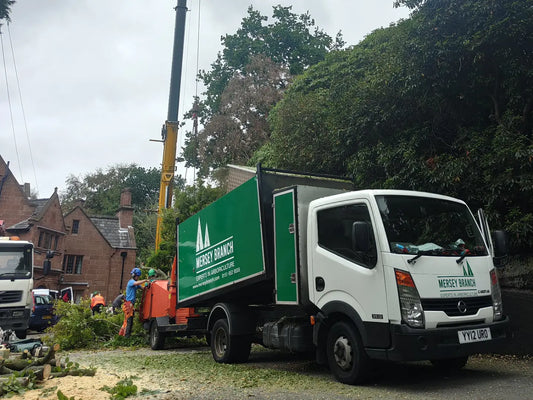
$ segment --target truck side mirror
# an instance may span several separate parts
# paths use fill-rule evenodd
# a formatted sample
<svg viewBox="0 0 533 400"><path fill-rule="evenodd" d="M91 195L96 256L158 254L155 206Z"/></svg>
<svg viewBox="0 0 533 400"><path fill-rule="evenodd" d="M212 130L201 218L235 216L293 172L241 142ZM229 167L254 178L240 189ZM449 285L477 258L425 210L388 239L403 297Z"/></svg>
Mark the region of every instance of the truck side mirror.
<svg viewBox="0 0 533 400"><path fill-rule="evenodd" d="M48 258L44 260L43 265L43 275L45 276L49 274L51 269L51 262Z"/></svg>
<svg viewBox="0 0 533 400"><path fill-rule="evenodd" d="M494 266L497 268L503 268L508 262L508 241L507 232L500 230L492 232L492 237L494 249Z"/></svg>
<svg viewBox="0 0 533 400"><path fill-rule="evenodd" d="M361 221L355 221L352 225L352 250L359 252L368 252L371 248L371 237L370 226L367 222Z"/></svg>

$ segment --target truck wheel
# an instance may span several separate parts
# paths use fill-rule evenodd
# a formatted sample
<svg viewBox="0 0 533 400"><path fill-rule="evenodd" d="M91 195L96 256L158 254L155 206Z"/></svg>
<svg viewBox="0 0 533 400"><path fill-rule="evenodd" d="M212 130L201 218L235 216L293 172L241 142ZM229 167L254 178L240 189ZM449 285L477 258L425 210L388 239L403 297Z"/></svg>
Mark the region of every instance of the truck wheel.
<svg viewBox="0 0 533 400"><path fill-rule="evenodd" d="M341 321L334 324L329 331L326 344L328 363L331 371L337 380L342 383L349 384L357 384L363 382L368 376L370 364L369 358L364 350L360 337L353 325L343 321Z"/></svg>
<svg viewBox="0 0 533 400"><path fill-rule="evenodd" d="M249 336L245 335L233 336L229 334L228 319L219 319L214 323L211 335L211 349L214 360L220 363L239 363L247 361L250 353L251 345L251 340Z"/></svg>
<svg viewBox="0 0 533 400"><path fill-rule="evenodd" d="M27 330L15 330L15 335L20 339L26 339L27 335Z"/></svg>
<svg viewBox="0 0 533 400"><path fill-rule="evenodd" d="M431 360L431 362L436 369L448 371L458 370L462 368L467 364L469 356L462 356L464 357L451 358L449 359Z"/></svg>
<svg viewBox="0 0 533 400"><path fill-rule="evenodd" d="M165 340L165 334L159 332L157 325L157 323L155 320L151 322L149 336L150 346L152 350L159 350L164 348Z"/></svg>

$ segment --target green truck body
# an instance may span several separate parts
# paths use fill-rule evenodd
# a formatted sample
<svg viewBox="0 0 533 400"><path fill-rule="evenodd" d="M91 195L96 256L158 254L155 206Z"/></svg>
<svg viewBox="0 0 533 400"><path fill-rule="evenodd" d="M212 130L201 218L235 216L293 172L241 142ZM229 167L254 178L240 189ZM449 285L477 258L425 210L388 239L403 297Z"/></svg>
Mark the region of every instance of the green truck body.
<svg viewBox="0 0 533 400"><path fill-rule="evenodd" d="M298 282L296 233L289 230L289 226L296 227L294 203L295 184L300 184L317 191L316 196L337 193L341 190L350 190L353 186L350 181L326 176L314 175L302 175L276 170L261 169L256 175L215 202L178 225L177 245L178 251L177 271L178 275L178 308L194 305L211 305L213 301L246 300L249 304L282 303L298 304ZM274 211L274 202L279 202Z"/></svg>

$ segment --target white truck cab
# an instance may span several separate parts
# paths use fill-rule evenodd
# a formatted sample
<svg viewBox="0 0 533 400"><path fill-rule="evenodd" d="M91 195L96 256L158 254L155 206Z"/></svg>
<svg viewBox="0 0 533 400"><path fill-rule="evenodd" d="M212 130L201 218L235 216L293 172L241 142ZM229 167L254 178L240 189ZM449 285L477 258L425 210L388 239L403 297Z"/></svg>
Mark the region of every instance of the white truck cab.
<svg viewBox="0 0 533 400"><path fill-rule="evenodd" d="M33 244L29 242L20 240L16 237L0 237L0 328L5 331L10 330L14 331L19 338L25 338L30 316L32 304L31 290L33 289Z"/></svg>
<svg viewBox="0 0 533 400"><path fill-rule="evenodd" d="M362 362L366 357L390 360L432 360L437 364L450 365L465 364L469 354L486 351L498 341L507 338L509 322L503 314L500 290L493 260L494 252L490 236L484 237L472 214L464 202L450 197L428 193L393 190L366 190L345 193L316 199L309 204L307 257L309 265L308 289L310 302L318 309L318 321L324 321L325 328L322 334L331 336L331 322L335 315L348 315L356 329L352 333L342 332L323 340L332 342L325 349L334 372L339 380L352 383L357 371L353 371L353 346L361 346ZM322 335L320 323L315 336L318 342ZM505 246L499 238L497 248Z"/></svg>

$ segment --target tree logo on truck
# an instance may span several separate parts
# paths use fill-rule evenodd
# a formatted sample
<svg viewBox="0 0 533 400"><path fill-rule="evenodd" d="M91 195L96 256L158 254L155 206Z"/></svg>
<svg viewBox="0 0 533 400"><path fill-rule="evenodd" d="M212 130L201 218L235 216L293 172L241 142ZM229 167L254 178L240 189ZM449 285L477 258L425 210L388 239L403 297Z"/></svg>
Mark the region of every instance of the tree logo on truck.
<svg viewBox="0 0 533 400"><path fill-rule="evenodd" d="M198 221L197 239L196 244L196 251L197 253L207 247L210 247L210 242L209 235L208 226L206 223L205 229L205 233L203 237L202 239L202 237L201 222L199 218Z"/></svg>
<svg viewBox="0 0 533 400"><path fill-rule="evenodd" d="M470 295L476 295L476 281L470 265L467 260L462 269L463 275L453 276L437 276L439 289L442 297L452 297Z"/></svg>
<svg viewBox="0 0 533 400"><path fill-rule="evenodd" d="M200 219L198 219L198 224L196 246L196 263L195 267L196 277L196 285L193 287L196 288L214 283L231 275L237 272L234 268L234 246L233 235L211 246L208 226L206 222L204 232L202 235L202 227Z"/></svg>

